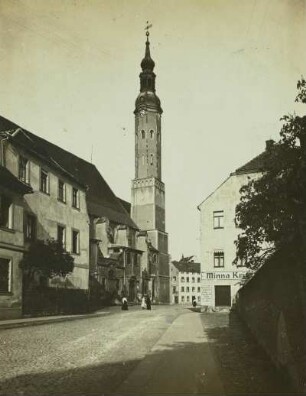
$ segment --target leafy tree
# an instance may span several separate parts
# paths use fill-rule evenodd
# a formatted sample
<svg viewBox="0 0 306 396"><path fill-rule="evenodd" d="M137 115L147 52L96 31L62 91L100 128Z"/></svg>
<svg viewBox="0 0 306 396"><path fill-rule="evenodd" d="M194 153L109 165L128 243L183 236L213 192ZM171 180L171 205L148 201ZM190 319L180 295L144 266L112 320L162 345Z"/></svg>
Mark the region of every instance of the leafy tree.
<svg viewBox="0 0 306 396"><path fill-rule="evenodd" d="M266 150L263 167L262 176L250 182L240 189L241 199L236 208L236 224L242 231L235 242L236 246L236 257L234 261L236 265L241 259L249 268L255 269L259 268L267 258L276 251L283 251L301 261L305 262L306 236L306 151L305 147L306 125L306 116L300 117L294 114L285 116L280 120L284 121L280 134L280 140L272 145ZM303 77L297 84L298 93L296 98L297 102L306 104L306 82Z"/></svg>
<svg viewBox="0 0 306 396"><path fill-rule="evenodd" d="M25 254L20 264L20 266L24 272L29 278L33 278L35 274L45 278L52 278L56 276L64 277L73 271L74 265L74 259L63 247L60 243L54 240L46 240L48 241L37 240L31 244L29 250Z"/></svg>

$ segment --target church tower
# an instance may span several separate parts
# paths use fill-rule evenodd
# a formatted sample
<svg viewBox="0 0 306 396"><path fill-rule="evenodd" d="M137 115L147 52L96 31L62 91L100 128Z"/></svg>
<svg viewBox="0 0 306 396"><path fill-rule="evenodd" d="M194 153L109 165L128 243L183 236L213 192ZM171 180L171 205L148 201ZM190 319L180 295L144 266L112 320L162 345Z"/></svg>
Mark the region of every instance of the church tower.
<svg viewBox="0 0 306 396"><path fill-rule="evenodd" d="M159 258L157 278L159 300L163 302L169 302L169 267L168 244L168 235L165 231L165 187L162 181L162 175L161 166L162 162L161 151L161 120L162 110L160 100L156 94L155 83L156 76L154 71L155 64L151 57L150 52L149 31L146 32L145 55L141 63L140 84L140 92L136 100L135 107L135 178L132 182L132 199L131 216L134 221L142 231L146 231L149 239L153 247L159 251Z"/></svg>

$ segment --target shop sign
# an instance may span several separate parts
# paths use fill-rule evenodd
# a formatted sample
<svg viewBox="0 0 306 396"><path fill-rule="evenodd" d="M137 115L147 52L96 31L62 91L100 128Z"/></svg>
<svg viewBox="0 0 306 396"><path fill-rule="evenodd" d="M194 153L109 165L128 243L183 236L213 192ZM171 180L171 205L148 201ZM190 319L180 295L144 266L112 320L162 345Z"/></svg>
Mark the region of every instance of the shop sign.
<svg viewBox="0 0 306 396"><path fill-rule="evenodd" d="M201 275L201 279L204 280L241 280L245 274L245 272L239 271L232 271L224 272L219 271L217 272L202 272Z"/></svg>

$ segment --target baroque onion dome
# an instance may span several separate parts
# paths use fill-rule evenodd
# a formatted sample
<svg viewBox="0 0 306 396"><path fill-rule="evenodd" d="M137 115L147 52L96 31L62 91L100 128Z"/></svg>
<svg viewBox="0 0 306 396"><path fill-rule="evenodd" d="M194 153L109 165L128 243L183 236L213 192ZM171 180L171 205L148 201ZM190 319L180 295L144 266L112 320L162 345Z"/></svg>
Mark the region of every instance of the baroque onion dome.
<svg viewBox="0 0 306 396"><path fill-rule="evenodd" d="M137 98L135 104L135 114L143 110L153 110L158 111L161 115L162 111L159 97L155 93L155 80L156 76L153 70L155 66L155 63L151 57L150 52L149 31L146 32L147 38L146 43L145 56L142 61L141 64L142 71L139 76L140 78L140 93Z"/></svg>

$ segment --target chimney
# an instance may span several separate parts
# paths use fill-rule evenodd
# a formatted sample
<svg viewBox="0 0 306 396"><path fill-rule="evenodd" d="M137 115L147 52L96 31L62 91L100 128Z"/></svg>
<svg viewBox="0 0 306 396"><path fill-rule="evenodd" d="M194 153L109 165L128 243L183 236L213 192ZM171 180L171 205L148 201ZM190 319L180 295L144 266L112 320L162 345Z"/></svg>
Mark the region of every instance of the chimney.
<svg viewBox="0 0 306 396"><path fill-rule="evenodd" d="M266 150L267 150L271 149L275 142L273 141L275 140L270 139L268 140L266 140Z"/></svg>

